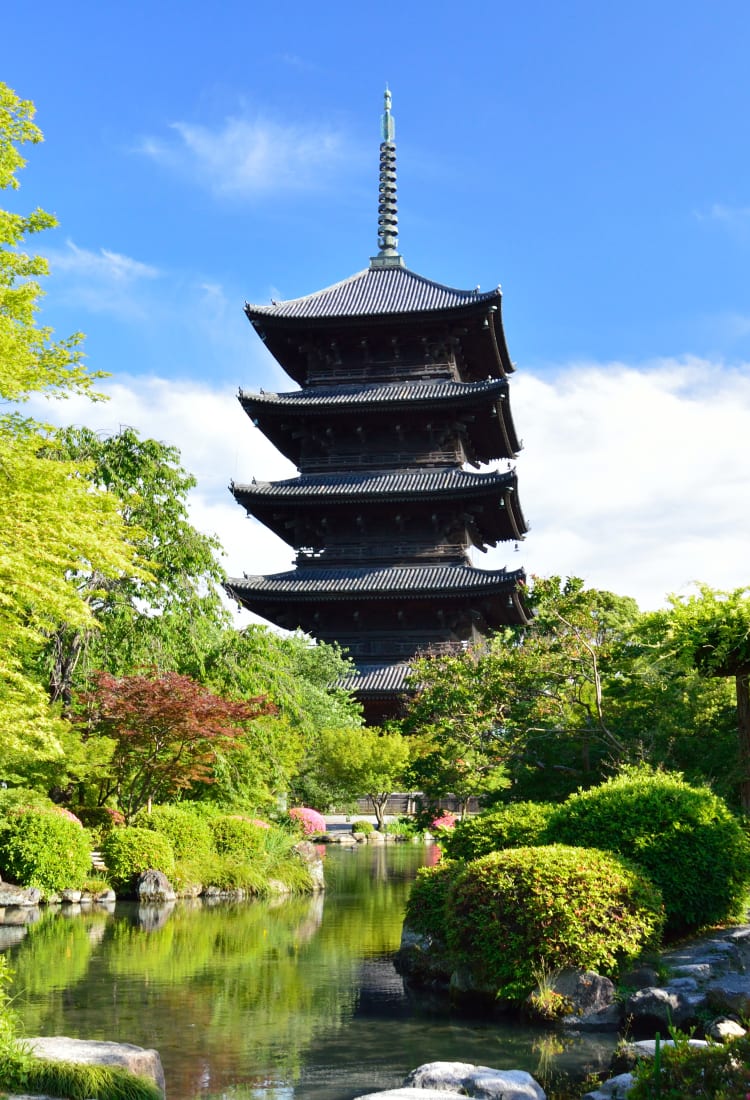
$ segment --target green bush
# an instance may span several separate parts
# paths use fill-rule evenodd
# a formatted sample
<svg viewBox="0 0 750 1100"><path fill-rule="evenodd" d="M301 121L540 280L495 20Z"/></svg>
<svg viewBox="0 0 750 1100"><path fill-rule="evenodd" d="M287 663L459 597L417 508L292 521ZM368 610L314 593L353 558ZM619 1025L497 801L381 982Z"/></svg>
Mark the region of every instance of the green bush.
<svg viewBox="0 0 750 1100"><path fill-rule="evenodd" d="M181 806L153 806L150 813L143 809L134 816L133 823L138 828L150 829L168 837L172 844L176 859L191 858L198 858L211 852L214 847L213 839L210 827L206 819Z"/></svg>
<svg viewBox="0 0 750 1100"><path fill-rule="evenodd" d="M132 891L135 878L144 871L151 869L161 871L169 877L174 871L174 852L171 843L167 837L151 830L131 826L115 829L109 832L103 842L101 851L108 870L108 877L117 894L127 894Z"/></svg>
<svg viewBox="0 0 750 1100"><path fill-rule="evenodd" d="M613 975L622 964L638 956L643 949L658 942L663 922L663 909L659 892L645 877L612 854L590 849L553 846L509 849L492 853L467 865L451 884L446 905L446 926L449 951L456 962L467 966L478 983L503 998L520 999L532 991L537 973L575 967Z"/></svg>
<svg viewBox="0 0 750 1100"><path fill-rule="evenodd" d="M453 883L464 868L463 864L455 860L443 859L434 866L420 868L407 901L404 923L410 930L430 936L444 943L446 939L446 903L449 891Z"/></svg>
<svg viewBox="0 0 750 1100"><path fill-rule="evenodd" d="M689 1046L688 1037L675 1032L673 1046L662 1045L659 1062L652 1058L640 1059L633 1072L634 1083L628 1094L629 1100L650 1100L654 1097L671 1098L702 1098L706 1100L745 1100L750 1083L750 1034L723 1044L717 1043L701 1048Z"/></svg>
<svg viewBox="0 0 750 1100"><path fill-rule="evenodd" d="M550 816L556 807L550 803L520 802L505 805L457 823L452 832L441 836L440 845L448 856L455 859L472 860L498 850L517 847L524 847L547 842L542 838Z"/></svg>
<svg viewBox="0 0 750 1100"><path fill-rule="evenodd" d="M248 817L234 815L223 815L207 820L216 850L220 855L228 855L240 858L250 858L264 850L266 838L265 834L271 830L257 825Z"/></svg>
<svg viewBox="0 0 750 1100"><path fill-rule="evenodd" d="M706 788L690 786L679 774L657 773L642 768L628 770L604 784L572 795L551 815L547 830L549 841L593 847L617 853L638 865L662 891L669 934L680 934L713 923L742 916L750 877L750 844L741 826L723 801Z"/></svg>
<svg viewBox="0 0 750 1100"><path fill-rule="evenodd" d="M352 831L355 833L360 833L368 835L375 831L373 824L367 820L357 820L352 825Z"/></svg>
<svg viewBox="0 0 750 1100"><path fill-rule="evenodd" d="M30 809L13 812L0 823L0 876L21 885L40 889L44 895L54 894L65 888L80 889L89 873L91 866L91 848L88 836L80 824L71 817L57 812L53 806L48 809Z"/></svg>

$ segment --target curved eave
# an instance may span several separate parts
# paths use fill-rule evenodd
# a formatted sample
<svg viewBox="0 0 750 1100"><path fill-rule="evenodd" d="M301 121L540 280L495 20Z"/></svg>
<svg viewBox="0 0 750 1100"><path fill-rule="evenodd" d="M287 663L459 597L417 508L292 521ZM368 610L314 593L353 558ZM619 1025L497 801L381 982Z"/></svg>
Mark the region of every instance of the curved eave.
<svg viewBox="0 0 750 1100"><path fill-rule="evenodd" d="M250 321L281 322L292 325L313 323L334 324L380 321L389 321L396 317L406 319L459 314L486 308L501 301L501 292L499 288L483 293L449 287L420 275L403 266L384 269L368 268L317 292L294 299L263 305L246 303L245 311Z"/></svg>
<svg viewBox="0 0 750 1100"><path fill-rule="evenodd" d="M229 579L227 586L229 592L243 604L247 599L265 598L294 602L361 601L401 599L433 599L437 596L448 599L481 596L509 595L526 582L524 570L484 570L469 566L448 566L407 566L403 567L332 569L299 569L279 574Z"/></svg>
<svg viewBox="0 0 750 1100"><path fill-rule="evenodd" d="M278 415L333 416L349 416L353 413L389 412L439 409L447 405L453 408L470 408L486 404L487 400L507 400L508 384L504 379L493 378L479 382L410 382L356 387L344 386L317 388L310 387L296 391L282 393L250 392L240 389L238 398L243 408L251 416L267 412Z"/></svg>

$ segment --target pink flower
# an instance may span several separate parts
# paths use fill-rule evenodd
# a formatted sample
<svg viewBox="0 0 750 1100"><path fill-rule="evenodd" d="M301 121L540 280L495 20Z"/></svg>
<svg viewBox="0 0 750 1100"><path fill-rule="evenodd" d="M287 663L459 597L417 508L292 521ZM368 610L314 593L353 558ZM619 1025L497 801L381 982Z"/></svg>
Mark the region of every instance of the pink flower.
<svg viewBox="0 0 750 1100"><path fill-rule="evenodd" d="M294 807L289 810L289 815L292 819L300 824L305 835L308 836L326 832L326 825L325 818L317 811L313 809L305 807Z"/></svg>
<svg viewBox="0 0 750 1100"><path fill-rule="evenodd" d="M446 829L451 829L455 827L457 820L456 815L448 811L443 811L441 815L436 818L432 821L431 826L433 829L437 829L441 828Z"/></svg>

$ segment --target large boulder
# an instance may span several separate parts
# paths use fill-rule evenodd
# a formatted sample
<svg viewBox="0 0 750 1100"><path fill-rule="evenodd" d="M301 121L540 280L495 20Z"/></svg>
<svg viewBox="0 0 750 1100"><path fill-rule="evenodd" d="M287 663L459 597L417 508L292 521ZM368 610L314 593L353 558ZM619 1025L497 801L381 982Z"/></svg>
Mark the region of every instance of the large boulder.
<svg viewBox="0 0 750 1100"><path fill-rule="evenodd" d="M49 1060L109 1066L117 1066L153 1081L164 1095L165 1083L163 1068L160 1057L156 1050L148 1049L125 1043L80 1040L66 1037L38 1037L25 1040L25 1044L35 1056Z"/></svg>
<svg viewBox="0 0 750 1100"><path fill-rule="evenodd" d="M0 882L0 907L29 906L34 906L38 905L41 899L41 891L34 887L23 887L4 882Z"/></svg>
<svg viewBox="0 0 750 1100"><path fill-rule="evenodd" d="M484 1100L546 1100L544 1091L529 1073L521 1070L502 1070L460 1062L438 1062L424 1064L411 1072L405 1080L405 1087L451 1092L464 1096L480 1098Z"/></svg>
<svg viewBox="0 0 750 1100"><path fill-rule="evenodd" d="M154 903L173 902L176 898L176 894L168 878L162 871L150 869L139 874L136 879L135 892L138 901L144 903Z"/></svg>
<svg viewBox="0 0 750 1100"><path fill-rule="evenodd" d="M325 882L323 861L315 845L309 841L305 840L295 844L294 849L306 867L311 879L313 890L325 890ZM351 834L348 834L352 841Z"/></svg>

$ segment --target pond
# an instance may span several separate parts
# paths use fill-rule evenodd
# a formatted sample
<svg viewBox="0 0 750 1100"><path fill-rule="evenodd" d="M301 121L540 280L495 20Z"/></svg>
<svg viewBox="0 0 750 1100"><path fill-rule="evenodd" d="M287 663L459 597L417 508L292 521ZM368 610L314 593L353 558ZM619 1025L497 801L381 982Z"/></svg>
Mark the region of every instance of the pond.
<svg viewBox="0 0 750 1100"><path fill-rule="evenodd" d="M615 1038L561 1037L493 1020L471 1019L451 1013L446 1005L408 999L390 961L399 941L404 906L417 866L433 859L433 850L409 845L366 846L353 850L329 847L325 852L328 890L324 896L267 903L207 904L181 901L170 910L143 909L129 902L91 911L52 910L25 927L0 927L0 947L6 946L15 972L15 1004L26 1035L56 1035L128 1042L159 1050L164 1066L169 1100L205 1097L317 1100L348 1100L369 1091L398 1086L409 1069L429 1060L454 1059L498 1067L527 1069L549 1084L605 1067Z"/></svg>

